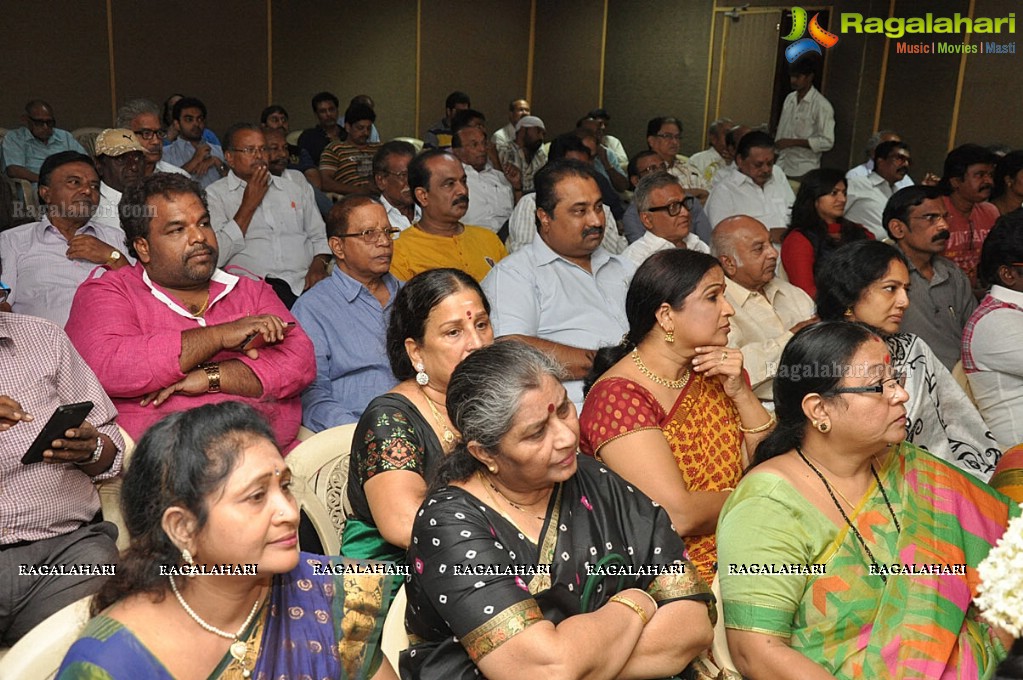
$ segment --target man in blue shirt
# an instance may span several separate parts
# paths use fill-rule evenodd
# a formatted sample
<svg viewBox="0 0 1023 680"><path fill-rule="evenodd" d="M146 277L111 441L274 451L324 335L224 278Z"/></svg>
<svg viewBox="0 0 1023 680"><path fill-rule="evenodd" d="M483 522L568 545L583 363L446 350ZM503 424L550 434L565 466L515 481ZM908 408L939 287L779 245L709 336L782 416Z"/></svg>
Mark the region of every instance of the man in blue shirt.
<svg viewBox="0 0 1023 680"><path fill-rule="evenodd" d="M8 177L26 180L34 184L38 182L38 173L43 161L49 156L64 151L76 151L84 154L85 150L68 131L56 128L56 121L52 108L47 102L37 99L27 103L22 117L25 127L10 131L4 138L2 146L2 158L0 162Z"/></svg>
<svg viewBox="0 0 1023 680"><path fill-rule="evenodd" d="M397 382L391 370L385 349L386 332L394 298L401 284L389 271L393 250L393 238L400 230L391 226L384 207L368 196L352 195L335 204L326 221L328 243L337 263L332 274L299 297L291 311L314 343L317 368L315 380L302 395L303 425L316 432L335 426L356 422L371 399L391 389Z"/></svg>
<svg viewBox="0 0 1023 680"><path fill-rule="evenodd" d="M227 175L229 170L221 147L209 143L204 139L207 111L206 106L198 98L184 97L174 104L173 117L179 129L179 136L175 141L165 147L163 153L163 160L181 168L190 174L204 189L217 180Z"/></svg>

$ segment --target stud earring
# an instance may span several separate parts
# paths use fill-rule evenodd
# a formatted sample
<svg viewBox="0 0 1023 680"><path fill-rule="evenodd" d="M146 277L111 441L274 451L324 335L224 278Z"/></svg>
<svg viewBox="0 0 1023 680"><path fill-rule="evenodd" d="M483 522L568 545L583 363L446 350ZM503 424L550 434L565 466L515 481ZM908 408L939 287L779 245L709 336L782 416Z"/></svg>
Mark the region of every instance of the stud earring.
<svg viewBox="0 0 1023 680"><path fill-rule="evenodd" d="M819 423L820 424L815 423L815 427L822 433L826 433L830 431L830 425L827 421L823 421Z"/></svg>
<svg viewBox="0 0 1023 680"><path fill-rule="evenodd" d="M497 470L498 469L494 466L489 466L488 469L491 474L496 474Z"/></svg>
<svg viewBox="0 0 1023 680"><path fill-rule="evenodd" d="M852 317L853 313L850 307L847 307L844 312L844 316L848 317Z"/></svg>
<svg viewBox="0 0 1023 680"><path fill-rule="evenodd" d="M185 575L189 578L194 578L195 574L195 563L192 555L188 549L183 549L181 553L182 559L189 567L188 573Z"/></svg>
<svg viewBox="0 0 1023 680"><path fill-rule="evenodd" d="M673 330L669 330L665 332L664 339L665 342L670 344L675 342L674 334Z"/></svg>
<svg viewBox="0 0 1023 680"><path fill-rule="evenodd" d="M418 385L422 386L426 386L429 382L429 377L422 362L418 362L415 367L417 373L415 378Z"/></svg>

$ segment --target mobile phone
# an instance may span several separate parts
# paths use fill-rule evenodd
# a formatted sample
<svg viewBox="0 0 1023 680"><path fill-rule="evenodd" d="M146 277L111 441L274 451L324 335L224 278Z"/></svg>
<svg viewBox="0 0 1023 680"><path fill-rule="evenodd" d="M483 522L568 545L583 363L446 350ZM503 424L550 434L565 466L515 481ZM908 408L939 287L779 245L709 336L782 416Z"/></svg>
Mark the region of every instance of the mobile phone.
<svg viewBox="0 0 1023 680"><path fill-rule="evenodd" d="M25 465L44 461L43 452L51 448L52 442L57 439L64 439L66 430L80 427L95 405L90 401L61 405L54 412L25 454L20 461Z"/></svg>
<svg viewBox="0 0 1023 680"><path fill-rule="evenodd" d="M253 349L258 349L264 346L266 343L262 334L258 332L248 334L238 349L241 351L245 351ZM284 326L284 331L285 337L294 327L296 322L286 322Z"/></svg>

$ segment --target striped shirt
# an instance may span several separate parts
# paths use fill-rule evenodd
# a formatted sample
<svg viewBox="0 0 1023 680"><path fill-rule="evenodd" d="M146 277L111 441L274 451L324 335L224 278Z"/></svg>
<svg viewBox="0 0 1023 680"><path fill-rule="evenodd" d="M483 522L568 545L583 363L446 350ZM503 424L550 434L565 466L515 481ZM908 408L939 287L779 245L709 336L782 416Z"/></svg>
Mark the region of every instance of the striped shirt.
<svg viewBox="0 0 1023 680"><path fill-rule="evenodd" d="M370 143L360 147L346 142L334 142L325 148L320 158L320 170L332 173L335 181L344 184L353 184L359 186L368 186L372 173L372 163L373 157L382 144L376 143Z"/></svg>

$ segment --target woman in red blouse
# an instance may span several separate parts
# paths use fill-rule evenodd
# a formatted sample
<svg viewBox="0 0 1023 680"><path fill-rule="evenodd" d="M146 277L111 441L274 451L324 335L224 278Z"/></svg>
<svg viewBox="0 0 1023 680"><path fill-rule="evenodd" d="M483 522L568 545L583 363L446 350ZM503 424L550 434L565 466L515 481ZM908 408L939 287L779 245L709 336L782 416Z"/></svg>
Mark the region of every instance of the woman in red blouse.
<svg viewBox="0 0 1023 680"><path fill-rule="evenodd" d="M799 287L812 297L816 297L814 266L830 251L849 242L874 237L865 228L844 218L846 202L847 184L843 173L837 169L824 168L810 171L802 180L792 211L791 227L784 237L781 258L790 282Z"/></svg>

